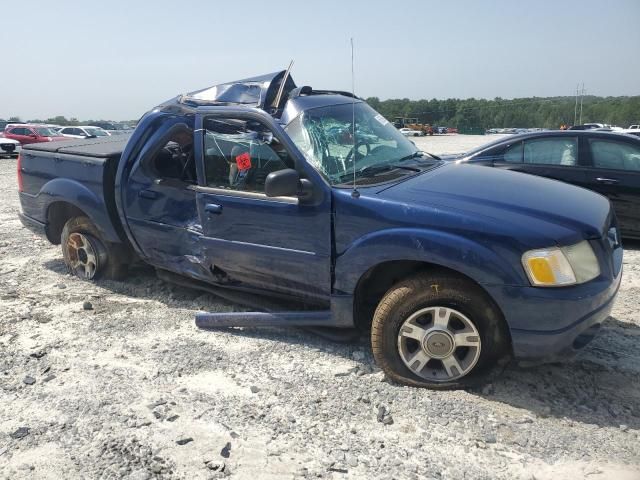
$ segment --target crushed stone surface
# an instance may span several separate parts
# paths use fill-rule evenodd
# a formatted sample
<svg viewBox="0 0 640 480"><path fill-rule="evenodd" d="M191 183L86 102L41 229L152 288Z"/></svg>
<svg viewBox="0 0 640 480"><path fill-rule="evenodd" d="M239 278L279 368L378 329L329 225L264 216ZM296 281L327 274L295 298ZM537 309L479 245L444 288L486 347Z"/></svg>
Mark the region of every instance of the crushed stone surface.
<svg viewBox="0 0 640 480"><path fill-rule="evenodd" d="M211 295L165 283L146 266L135 266L125 282L87 282L67 275L59 248L23 228L18 218L19 206L15 176L16 159L0 159L0 478L197 479L221 478L254 479L310 478L417 479L640 479L640 242L626 244L623 282L613 312L600 334L574 361L525 369L511 364L491 383L476 390L439 392L398 386L388 382L375 365L366 336L350 345L336 344L299 329L249 328L213 332L199 331L194 324L195 312L239 309ZM433 153L462 151L489 139L481 137L446 136L426 139ZM381 410L392 421L378 421Z"/></svg>

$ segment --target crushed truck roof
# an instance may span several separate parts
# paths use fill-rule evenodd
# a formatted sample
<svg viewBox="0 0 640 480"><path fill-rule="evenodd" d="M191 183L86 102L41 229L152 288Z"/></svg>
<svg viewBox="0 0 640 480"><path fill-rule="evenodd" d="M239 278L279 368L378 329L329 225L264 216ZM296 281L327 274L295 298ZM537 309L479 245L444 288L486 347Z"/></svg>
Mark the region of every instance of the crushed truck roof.
<svg viewBox="0 0 640 480"><path fill-rule="evenodd" d="M281 116L287 102L291 99L303 96L314 96L321 95L334 97L338 95L343 97L356 98L352 93L338 90L315 90L308 86L298 87L287 70L285 70L249 78L227 82L177 96L156 107L161 110L179 113L189 113L202 106L240 106L258 108L263 110L277 118ZM343 103L345 99L326 98L325 101L313 102L318 106L329 103Z"/></svg>

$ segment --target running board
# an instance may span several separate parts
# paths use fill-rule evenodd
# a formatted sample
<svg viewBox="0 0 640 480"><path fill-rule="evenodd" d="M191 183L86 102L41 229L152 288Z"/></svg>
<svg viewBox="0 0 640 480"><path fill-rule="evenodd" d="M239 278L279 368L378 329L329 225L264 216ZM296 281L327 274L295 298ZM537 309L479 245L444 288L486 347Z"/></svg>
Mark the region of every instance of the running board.
<svg viewBox="0 0 640 480"><path fill-rule="evenodd" d="M334 323L332 318L331 311L298 311L276 312L232 312L196 313L196 327L203 329L215 329L223 327L262 327L266 326L273 327L328 327L341 326Z"/></svg>

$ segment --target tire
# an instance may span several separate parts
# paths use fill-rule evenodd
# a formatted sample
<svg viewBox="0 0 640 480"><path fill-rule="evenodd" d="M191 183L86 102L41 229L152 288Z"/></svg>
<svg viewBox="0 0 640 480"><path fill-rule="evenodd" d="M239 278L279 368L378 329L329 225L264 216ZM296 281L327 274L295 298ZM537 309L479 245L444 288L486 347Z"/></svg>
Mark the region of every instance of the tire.
<svg viewBox="0 0 640 480"><path fill-rule="evenodd" d="M128 269L128 257L126 249L122 246L104 241L94 224L85 215L69 219L64 226L61 236L61 243L64 260L71 274L83 279L94 280L101 278L119 280L125 277Z"/></svg>
<svg viewBox="0 0 640 480"><path fill-rule="evenodd" d="M509 337L502 316L491 300L476 284L462 277L446 273L436 273L431 275L423 274L412 277L393 286L383 297L374 314L371 331L372 350L377 364L392 381L409 386L442 389L464 388L478 385L493 375L499 359L509 354Z"/></svg>

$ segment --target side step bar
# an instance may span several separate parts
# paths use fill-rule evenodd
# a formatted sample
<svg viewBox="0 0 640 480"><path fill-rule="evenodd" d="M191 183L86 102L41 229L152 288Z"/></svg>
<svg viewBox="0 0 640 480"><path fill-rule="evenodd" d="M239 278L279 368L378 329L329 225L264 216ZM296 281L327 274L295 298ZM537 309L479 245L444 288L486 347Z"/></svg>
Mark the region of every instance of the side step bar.
<svg viewBox="0 0 640 480"><path fill-rule="evenodd" d="M285 327L289 326L304 327L329 327L333 326L331 312L327 311L299 311L277 312L230 312L200 313L196 314L196 326L202 329L212 329L224 327L261 327L265 326L274 327Z"/></svg>

